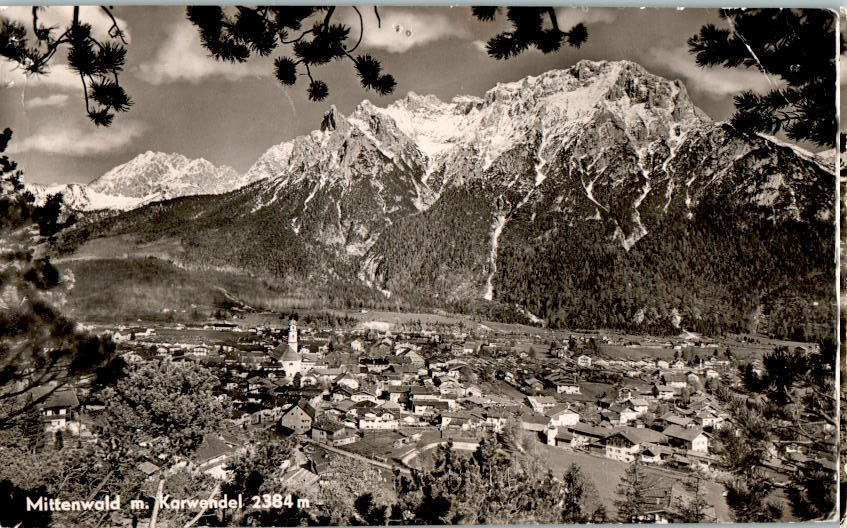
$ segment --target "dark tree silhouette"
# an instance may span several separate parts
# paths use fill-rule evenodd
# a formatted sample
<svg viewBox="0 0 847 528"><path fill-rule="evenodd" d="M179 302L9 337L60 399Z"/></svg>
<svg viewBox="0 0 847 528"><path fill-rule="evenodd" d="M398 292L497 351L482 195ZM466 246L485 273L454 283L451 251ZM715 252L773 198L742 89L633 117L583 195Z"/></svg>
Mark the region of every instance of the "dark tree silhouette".
<svg viewBox="0 0 847 528"><path fill-rule="evenodd" d="M109 339L93 336L77 330L74 322L61 315L50 300L61 294L61 277L44 254L44 241L65 223L58 220L59 210L49 204L45 206L35 206L33 195L25 191L21 183L22 172L14 161L3 155L13 133L6 128L0 136L0 237L3 241L0 251L0 288L5 293L0 301L0 429L9 428L28 416L38 416L35 409L55 392L82 375L95 374L97 383L113 379L120 371L122 360L116 359L115 346Z"/></svg>
<svg viewBox="0 0 847 528"><path fill-rule="evenodd" d="M32 34L28 35L27 30L23 24L3 19L0 28L0 55L19 64L27 74L45 74L49 72L49 64L59 50L66 49L68 66L79 75L84 97L85 110L91 121L100 126L107 126L112 123L115 112L126 112L132 105L132 101L119 83L119 74L125 65L126 49L125 35L108 7L101 8L113 22L108 32L110 38L101 40L94 37L91 25L80 19L79 6L74 6L71 22L59 32L57 28L40 24L38 16L40 7L32 7Z"/></svg>
<svg viewBox="0 0 847 528"><path fill-rule="evenodd" d="M699 33L688 40L689 48L699 66L723 66L729 68L741 67L760 70L771 82L773 88L763 96L748 89L735 96L736 111L731 120L734 126L742 131L775 133L781 130L792 140L809 141L821 146L835 147L838 130L836 115L836 46L835 31L837 14L832 10L816 9L724 9L719 12L728 28L719 28L712 24L703 26ZM844 39L841 35L841 49L844 54Z"/></svg>
<svg viewBox="0 0 847 528"><path fill-rule="evenodd" d="M502 60L514 57L533 47L545 54L558 51L564 43L577 48L586 42L588 35L587 28L580 22L567 31L562 31L559 27L554 7L505 7L506 17L512 25L512 31L506 31L492 37L487 43L487 50L490 56ZM491 6L472 7L473 16L482 21L492 21L505 9Z"/></svg>
<svg viewBox="0 0 847 528"><path fill-rule="evenodd" d="M361 43L364 32L363 18L358 8L352 7L358 16L360 24L357 35L351 36L352 27L332 21L337 11L334 6L312 7L261 6L254 8L238 6L233 14L229 14L221 7L191 6L186 9L188 18L198 29L203 45L216 59L231 62L245 62L253 55L268 56L279 47L284 50L274 61L276 78L284 85L291 86L295 84L299 76L305 74L309 80L308 95L310 100L322 101L330 94L327 84L313 76L315 67L339 60L350 59L363 87L383 95L391 93L397 83L391 75L382 73L380 62L368 54L352 55ZM346 44L353 38L357 40L351 45ZM378 9L374 8L375 15L379 18Z"/></svg>
<svg viewBox="0 0 847 528"><path fill-rule="evenodd" d="M316 77L316 68L333 62L349 60L362 87L382 95L392 94L396 86L394 76L382 72L381 62L368 53L353 54L361 45L366 30L362 11L351 5L358 19L358 29L337 21L339 9L333 6L267 6L251 7L189 6L186 17L197 27L203 45L216 60L234 63L246 62L253 56L267 56L279 51L274 61L275 76L284 86L293 86L302 75L308 78L307 94L311 101L323 101L329 94L329 85ZM126 41L110 7L101 7L114 23L109 30L110 40L102 41L93 37L91 26L79 19L79 7L74 8L72 22L57 36L54 28L44 27L38 20L39 8L33 7L31 36L24 25L3 19L0 29L0 55L18 63L29 74L47 74L49 64L59 49L67 48L69 66L80 75L88 117L97 125L107 126L112 123L115 112L125 112L133 102L120 85L118 75L125 65ZM568 31L560 31L554 8L512 8L504 9L514 30L496 35L488 42L488 54L498 59L507 59L532 47L546 53L559 50L563 44L579 47L587 40L587 30L583 24L577 24ZM502 8L476 7L472 12L481 21L493 21ZM382 24L377 6L372 9L378 26Z"/></svg>

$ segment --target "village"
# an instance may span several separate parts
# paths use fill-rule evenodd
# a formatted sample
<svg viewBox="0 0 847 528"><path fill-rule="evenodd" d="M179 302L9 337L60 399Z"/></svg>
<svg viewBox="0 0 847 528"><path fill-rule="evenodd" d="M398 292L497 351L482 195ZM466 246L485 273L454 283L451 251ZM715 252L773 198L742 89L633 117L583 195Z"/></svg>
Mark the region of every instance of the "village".
<svg viewBox="0 0 847 528"><path fill-rule="evenodd" d="M738 360L726 346L694 336L669 339L650 338L647 345L622 337L579 334L546 341L536 334L478 334L459 327L450 331L393 331L385 325L342 330L303 324L294 315L276 325L244 326L226 322L186 325L123 326L109 330L127 362L167 357L174 361L200 363L219 376L218 398L230 402L234 412L224 435L208 436L190 461L197 469L222 480L227 477L227 464L239 454L249 431L270 430L281 436L294 436L304 448L300 456L291 462L282 484L299 489L322 486L338 457L356 459L380 471L408 473L425 466L428 453L441 444L466 453L476 449L483 435L497 434L515 453L541 449L553 460L604 459L620 468L636 459L657 471L665 485L656 491L652 522L673 521L672 503L685 477L695 470L715 482L723 474L710 442L716 429L730 417L708 388L714 384L740 386ZM48 435L60 431L83 438L95 434L89 418L99 410L96 398L87 398L85 386L58 390L41 406ZM797 447L786 458L773 452L767 469L782 480L804 456ZM709 518L719 521L730 519L719 494L710 501ZM161 469L152 457L141 468L151 476ZM615 482L596 482L599 487L614 488Z"/></svg>

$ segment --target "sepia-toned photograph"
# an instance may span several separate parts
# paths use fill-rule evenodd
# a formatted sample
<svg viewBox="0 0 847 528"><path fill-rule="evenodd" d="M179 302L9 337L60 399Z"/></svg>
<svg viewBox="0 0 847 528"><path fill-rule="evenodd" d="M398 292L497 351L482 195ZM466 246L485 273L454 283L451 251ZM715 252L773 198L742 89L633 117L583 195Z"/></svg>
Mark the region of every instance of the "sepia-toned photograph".
<svg viewBox="0 0 847 528"><path fill-rule="evenodd" d="M838 240L841 128L838 67L845 41L835 9L319 6L87 6L0 6L0 527L336 526L639 523L757 523L836 520L839 494L839 363Z"/></svg>

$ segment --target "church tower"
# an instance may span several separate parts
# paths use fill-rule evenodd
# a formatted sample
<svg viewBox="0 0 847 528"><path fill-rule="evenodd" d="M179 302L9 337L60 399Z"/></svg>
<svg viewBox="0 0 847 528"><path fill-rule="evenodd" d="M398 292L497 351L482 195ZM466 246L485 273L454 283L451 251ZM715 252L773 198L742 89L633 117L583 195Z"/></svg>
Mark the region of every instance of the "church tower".
<svg viewBox="0 0 847 528"><path fill-rule="evenodd" d="M297 374L302 373L302 356L299 351L298 346L298 332L296 319L292 317L289 322L288 346L281 358L286 377L290 378L294 378Z"/></svg>
<svg viewBox="0 0 847 528"><path fill-rule="evenodd" d="M289 323L288 342L289 350L295 353L298 353L298 336L297 321L293 317L289 319Z"/></svg>

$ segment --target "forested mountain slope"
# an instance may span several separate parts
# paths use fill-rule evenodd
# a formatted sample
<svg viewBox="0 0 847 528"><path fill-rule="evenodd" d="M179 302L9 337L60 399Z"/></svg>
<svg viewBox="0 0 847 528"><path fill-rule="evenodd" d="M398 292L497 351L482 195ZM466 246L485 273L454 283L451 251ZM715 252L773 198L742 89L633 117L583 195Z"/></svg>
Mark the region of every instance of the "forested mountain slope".
<svg viewBox="0 0 847 528"><path fill-rule="evenodd" d="M448 103L413 93L383 109L364 101L347 117L330 108L319 131L270 148L244 176L255 183L225 195L178 198L82 225L61 243L67 252L89 237L131 235L140 242L169 238L180 240L186 259L290 279L349 303L386 303L411 309L439 307L507 314L501 307L519 305L555 326L623 328L677 333L679 326L707 332L750 329L789 335L825 334L834 317L834 177L820 158L764 137L742 135L727 124L713 122L691 103L681 83L654 76L635 63L582 61L571 68L496 86L481 98L457 97Z"/></svg>

